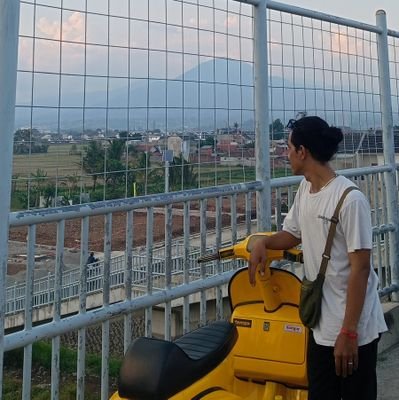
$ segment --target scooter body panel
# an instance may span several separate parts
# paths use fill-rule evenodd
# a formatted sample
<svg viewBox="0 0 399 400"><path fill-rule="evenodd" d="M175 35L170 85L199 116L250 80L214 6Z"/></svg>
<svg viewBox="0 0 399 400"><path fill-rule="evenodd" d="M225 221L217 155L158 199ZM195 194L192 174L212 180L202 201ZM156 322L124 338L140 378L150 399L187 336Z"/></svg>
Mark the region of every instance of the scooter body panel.
<svg viewBox="0 0 399 400"><path fill-rule="evenodd" d="M300 321L298 307L300 288L300 281L296 276L287 271L271 269L270 278L266 281L259 280L256 288L251 287L248 282L247 271L241 270L233 277L229 286L229 296L234 309L231 320L237 326L239 337L232 351L234 355L234 372L236 376L254 380L282 382L286 384L303 387L307 387L306 368L306 352L308 337L308 331ZM278 300L273 300L272 304L266 300L263 291L272 291ZM274 310L266 310L267 305Z"/></svg>

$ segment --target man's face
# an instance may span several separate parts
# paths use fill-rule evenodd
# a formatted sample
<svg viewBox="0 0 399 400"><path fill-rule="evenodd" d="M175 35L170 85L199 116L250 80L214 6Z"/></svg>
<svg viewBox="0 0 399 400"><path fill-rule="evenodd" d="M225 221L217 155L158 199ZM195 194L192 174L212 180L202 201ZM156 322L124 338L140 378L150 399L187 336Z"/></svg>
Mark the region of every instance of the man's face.
<svg viewBox="0 0 399 400"><path fill-rule="evenodd" d="M292 145L291 137L292 133L290 133L288 140L288 158L290 162L291 168L294 175L300 175L301 173L302 159L302 155L303 151L301 145L301 148L297 150L293 144Z"/></svg>

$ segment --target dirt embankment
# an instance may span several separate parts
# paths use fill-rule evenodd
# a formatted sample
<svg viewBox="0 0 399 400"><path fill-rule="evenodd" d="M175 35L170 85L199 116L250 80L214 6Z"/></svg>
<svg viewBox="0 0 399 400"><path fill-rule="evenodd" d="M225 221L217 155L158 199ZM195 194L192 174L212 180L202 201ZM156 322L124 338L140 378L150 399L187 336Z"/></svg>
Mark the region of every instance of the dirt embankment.
<svg viewBox="0 0 399 400"><path fill-rule="evenodd" d="M94 216L89 218L89 247L90 251L95 251L102 252L104 247L105 220L104 216ZM122 212L112 213L112 239L111 246L112 250L123 251L126 246L126 213ZM135 210L133 220L133 246L143 246L146 242L147 213ZM80 248L81 228L81 219L65 221L65 234L64 247L69 249ZM46 224L38 224L36 228L36 243L40 245L52 246L56 246L57 227L55 223L48 223ZM154 214L153 231L153 242L164 241L165 233L165 216L162 208L155 210ZM173 238L183 235L183 217L182 208L178 205L174 207L172 223ZM199 203L197 202L190 205L190 234L194 234L200 232ZM212 199L207 202L207 229L213 229L215 226L215 213L217 206L215 201ZM22 242L26 242L27 238L27 227L19 227L10 229L10 240ZM231 224L230 216L231 208L230 200L226 198L222 202L222 225L225 226ZM241 195L237 201L237 208L238 220L243 220L245 211L245 198ZM251 209L255 209L253 204Z"/></svg>

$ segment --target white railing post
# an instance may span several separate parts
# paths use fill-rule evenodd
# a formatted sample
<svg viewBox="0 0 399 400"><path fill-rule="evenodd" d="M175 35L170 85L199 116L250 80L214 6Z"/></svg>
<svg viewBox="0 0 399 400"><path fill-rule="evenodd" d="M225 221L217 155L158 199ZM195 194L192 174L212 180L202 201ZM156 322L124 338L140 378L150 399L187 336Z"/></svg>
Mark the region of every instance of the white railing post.
<svg viewBox="0 0 399 400"><path fill-rule="evenodd" d="M269 127L268 73L267 38L267 0L261 0L258 4L253 7L254 11L254 67L255 113L255 146L256 168L256 180L263 182L263 189L257 192L257 229L260 231L270 230L271 224L271 188L270 184Z"/></svg>
<svg viewBox="0 0 399 400"><path fill-rule="evenodd" d="M0 0L0 135L1 139L0 154L0 170L2 174L2 178L0 182L0 258L0 356L0 389L3 387L3 363L4 333L6 298L6 276L8 253L8 237L11 188L13 135L14 127L16 92L18 45L20 2L16 0L11 1L7 0ZM2 398L2 390L0 390L0 399Z"/></svg>
<svg viewBox="0 0 399 400"><path fill-rule="evenodd" d="M254 81L255 103L255 148L256 170L256 180L263 183L263 188L256 193L257 199L256 203L257 219L257 227L258 231L263 231L270 230L271 224L271 211L270 160L269 149L270 145L269 134L269 109L268 86L268 58L267 51L268 47L267 38L267 0L236 0L236 1L253 5L254 21Z"/></svg>
<svg viewBox="0 0 399 400"><path fill-rule="evenodd" d="M395 231L389 233L390 237L390 244L389 249L390 253L391 285L398 285L399 281L399 226L398 197L396 185L395 150L394 146L393 125L389 61L388 34L386 15L385 10L378 10L376 14L376 25L383 31L377 35L378 60L379 68L379 79L381 104L383 139L384 159L386 164L391 168L386 174L386 191L388 220L395 227ZM392 294L392 299L399 302L399 295L397 291Z"/></svg>

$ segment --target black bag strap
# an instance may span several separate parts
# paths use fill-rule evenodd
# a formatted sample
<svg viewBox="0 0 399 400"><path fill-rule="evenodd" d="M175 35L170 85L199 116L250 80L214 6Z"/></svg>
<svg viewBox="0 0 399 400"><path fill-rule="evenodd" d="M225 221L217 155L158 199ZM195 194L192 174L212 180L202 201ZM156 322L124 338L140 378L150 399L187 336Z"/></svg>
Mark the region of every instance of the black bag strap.
<svg viewBox="0 0 399 400"><path fill-rule="evenodd" d="M326 270L328 263L330 259L330 254L332 246L333 239L335 234L337 225L339 221L339 213L343 203L348 193L354 190L360 190L357 186L352 186L345 189L336 207L333 215L330 220L331 222L325 247L322 257L322 259L320 267L319 274L325 275Z"/></svg>

